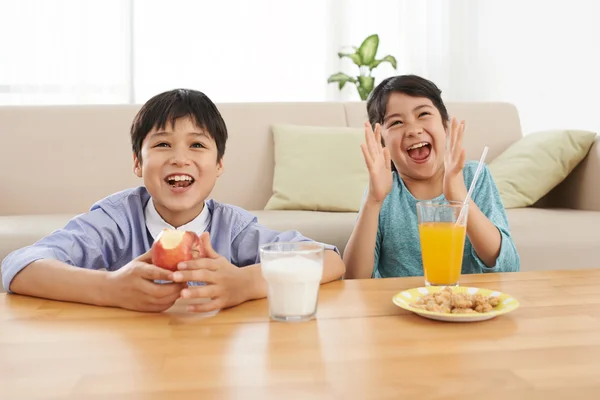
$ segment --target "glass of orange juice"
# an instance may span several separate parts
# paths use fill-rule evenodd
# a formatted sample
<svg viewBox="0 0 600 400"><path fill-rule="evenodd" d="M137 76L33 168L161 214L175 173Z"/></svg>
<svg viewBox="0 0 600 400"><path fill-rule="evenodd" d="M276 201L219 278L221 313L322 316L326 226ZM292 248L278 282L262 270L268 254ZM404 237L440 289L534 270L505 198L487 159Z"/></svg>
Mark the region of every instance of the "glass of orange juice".
<svg viewBox="0 0 600 400"><path fill-rule="evenodd" d="M419 201L417 205L418 224L423 267L426 286L458 286L461 272L466 232L468 202L458 224L457 221L463 206L463 202L441 201Z"/></svg>

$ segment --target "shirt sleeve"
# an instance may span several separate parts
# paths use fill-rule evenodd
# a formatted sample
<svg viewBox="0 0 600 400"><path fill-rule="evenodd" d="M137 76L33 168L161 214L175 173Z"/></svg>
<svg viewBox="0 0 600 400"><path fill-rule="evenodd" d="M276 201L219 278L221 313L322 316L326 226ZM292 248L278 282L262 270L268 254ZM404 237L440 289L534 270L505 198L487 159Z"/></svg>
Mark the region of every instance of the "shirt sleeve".
<svg viewBox="0 0 600 400"><path fill-rule="evenodd" d="M474 191L473 199L479 208L496 227L501 235L501 245L499 254L494 267L490 268L485 265L473 248L471 250L472 256L475 262L482 272L518 272L520 269L520 258L509 229L508 219L498 190L486 164L482 170L478 186Z"/></svg>
<svg viewBox="0 0 600 400"><path fill-rule="evenodd" d="M304 236L297 231L291 230L280 232L266 227L253 220L233 239L232 248L232 263L238 267L242 267L260 263L260 256L259 247L264 244L275 242L316 242ZM335 246L322 243L326 250L333 250L339 254L339 250Z"/></svg>
<svg viewBox="0 0 600 400"><path fill-rule="evenodd" d="M60 261L70 265L90 269L97 269L106 268L118 261L122 253L126 236L115 220L102 209L98 208L87 213L77 216L68 222L64 228L58 230L29 246L11 252L2 262L2 282L5 289L10 293L10 285L15 276L32 262L42 259L51 259Z"/></svg>

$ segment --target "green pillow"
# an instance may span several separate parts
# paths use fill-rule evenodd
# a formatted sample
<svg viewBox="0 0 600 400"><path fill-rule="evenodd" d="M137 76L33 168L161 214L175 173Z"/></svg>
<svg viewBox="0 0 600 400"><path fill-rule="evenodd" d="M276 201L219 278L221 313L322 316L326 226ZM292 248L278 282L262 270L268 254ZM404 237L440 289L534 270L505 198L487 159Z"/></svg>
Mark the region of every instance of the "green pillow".
<svg viewBox="0 0 600 400"><path fill-rule="evenodd" d="M368 183L368 173L360 146L364 141L364 130L359 128L302 126L292 125L273 125L275 163L273 187L273 194L266 205L265 210L300 210L323 211L358 212L360 208L365 189Z"/></svg>
<svg viewBox="0 0 600 400"><path fill-rule="evenodd" d="M588 131L576 130L551 130L528 134L511 146L489 164L489 169L495 181L505 208L517 208L531 206L566 178L572 171L586 156L595 140L596 133Z"/></svg>

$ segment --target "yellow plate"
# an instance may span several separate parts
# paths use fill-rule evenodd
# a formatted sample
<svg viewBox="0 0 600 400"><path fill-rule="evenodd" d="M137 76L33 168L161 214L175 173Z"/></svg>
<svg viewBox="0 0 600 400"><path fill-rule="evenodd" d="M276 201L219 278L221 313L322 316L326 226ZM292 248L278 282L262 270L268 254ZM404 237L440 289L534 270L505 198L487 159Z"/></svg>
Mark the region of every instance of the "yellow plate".
<svg viewBox="0 0 600 400"><path fill-rule="evenodd" d="M393 303L404 309L415 313L423 317L435 320L455 322L473 322L491 319L499 315L505 314L518 308L520 304L516 299L509 295L496 291L481 288L457 286L452 288L453 292L457 293L480 294L493 297L499 297L500 303L491 312L483 313L456 314L433 312L412 307L411 304L421 297L425 295L442 291L446 287L442 286L425 287L415 288L397 293L393 298Z"/></svg>

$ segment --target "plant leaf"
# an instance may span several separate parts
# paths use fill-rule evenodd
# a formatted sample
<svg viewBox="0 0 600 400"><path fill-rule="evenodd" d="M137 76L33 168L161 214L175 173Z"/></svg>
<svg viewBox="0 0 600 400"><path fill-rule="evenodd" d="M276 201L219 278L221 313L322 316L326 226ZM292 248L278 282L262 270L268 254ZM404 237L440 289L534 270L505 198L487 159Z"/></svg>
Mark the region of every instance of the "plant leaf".
<svg viewBox="0 0 600 400"><path fill-rule="evenodd" d="M349 58L358 66L362 65L361 62L361 58L359 54L357 53L343 53L339 52L338 55L340 59L344 57L348 57Z"/></svg>
<svg viewBox="0 0 600 400"><path fill-rule="evenodd" d="M384 62L389 62L395 70L397 67L397 61L394 56L388 55L381 59L373 61L370 66L371 69L374 69Z"/></svg>
<svg viewBox="0 0 600 400"><path fill-rule="evenodd" d="M372 91L374 87L374 77L368 76L360 76L359 75L358 80L359 83L357 87L361 100L366 100Z"/></svg>
<svg viewBox="0 0 600 400"><path fill-rule="evenodd" d="M368 98L369 93L364 89L360 87L357 88L361 100L364 101L366 101Z"/></svg>
<svg viewBox="0 0 600 400"><path fill-rule="evenodd" d="M327 81L329 83L338 82L338 86L340 90L344 87L344 85L348 82L356 83L357 82L356 78L350 76L346 74L340 72L330 76Z"/></svg>
<svg viewBox="0 0 600 400"><path fill-rule="evenodd" d="M377 34L373 34L365 39L357 51L359 55L362 62L361 66L362 65L369 66L375 59L379 43L379 38Z"/></svg>

